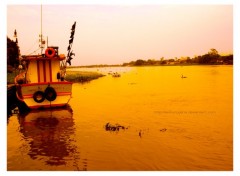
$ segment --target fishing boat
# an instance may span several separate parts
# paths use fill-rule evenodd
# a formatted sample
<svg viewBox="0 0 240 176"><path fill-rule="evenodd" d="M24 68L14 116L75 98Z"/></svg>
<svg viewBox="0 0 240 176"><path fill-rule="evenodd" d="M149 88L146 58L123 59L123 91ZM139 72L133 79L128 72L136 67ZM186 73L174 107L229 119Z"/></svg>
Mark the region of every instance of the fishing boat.
<svg viewBox="0 0 240 176"><path fill-rule="evenodd" d="M48 47L45 52L45 54L39 55L34 55L22 56L21 62L24 63L24 67L25 67L24 71L15 77L15 82L17 90L16 93L18 99L23 102L31 109L51 107L55 107L64 106L68 103L71 97L72 93L72 83L64 80L65 69L60 67L60 62L67 58L63 55L58 53L58 47Z"/></svg>
<svg viewBox="0 0 240 176"><path fill-rule="evenodd" d="M47 46L45 50L45 41L42 37L42 32L40 38L40 42L41 54L35 55L23 55L20 60L21 62L20 68L22 70L20 74L15 77L16 93L17 98L22 102L29 108L32 109L44 108L59 107L66 106L69 102L71 98L72 92L72 82L65 81L67 62L70 66L71 64L72 55L76 55L71 50L75 31L76 21L72 27L71 35L70 37L67 57L63 54L59 54L59 47L55 46ZM44 48L45 52L43 53Z"/></svg>

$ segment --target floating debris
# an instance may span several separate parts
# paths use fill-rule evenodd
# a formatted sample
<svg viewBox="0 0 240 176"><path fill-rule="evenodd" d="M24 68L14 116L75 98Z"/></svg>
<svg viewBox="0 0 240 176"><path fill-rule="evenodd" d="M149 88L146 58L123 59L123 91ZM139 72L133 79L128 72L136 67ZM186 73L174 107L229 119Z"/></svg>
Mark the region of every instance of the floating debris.
<svg viewBox="0 0 240 176"><path fill-rule="evenodd" d="M124 129L128 129L129 128L118 124L113 125L108 122L105 126L105 130L108 131L119 131L121 129L126 130Z"/></svg>
<svg viewBox="0 0 240 176"><path fill-rule="evenodd" d="M142 131L140 129L139 134L140 139L142 136Z"/></svg>
<svg viewBox="0 0 240 176"><path fill-rule="evenodd" d="M120 132L118 131L123 130L129 129L129 125L128 127L115 123L117 124L110 124L110 122L109 122L105 124L104 127L106 131ZM138 135L138 137L143 138L143 136L149 134L149 130L150 132L149 128L139 128L141 129L136 129L135 131ZM162 128L158 130L161 132L166 132L167 130L166 128Z"/></svg>
<svg viewBox="0 0 240 176"><path fill-rule="evenodd" d="M136 130L138 131L138 135L141 139L143 135L144 134L149 132L149 128L145 129Z"/></svg>
<svg viewBox="0 0 240 176"><path fill-rule="evenodd" d="M160 132L164 132L168 129L164 128L159 130Z"/></svg>

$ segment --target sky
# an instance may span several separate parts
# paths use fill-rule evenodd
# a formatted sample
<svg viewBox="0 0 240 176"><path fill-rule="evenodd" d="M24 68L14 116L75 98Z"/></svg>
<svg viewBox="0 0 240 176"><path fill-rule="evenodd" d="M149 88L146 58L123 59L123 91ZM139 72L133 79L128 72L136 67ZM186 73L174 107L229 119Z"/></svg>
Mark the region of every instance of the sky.
<svg viewBox="0 0 240 176"><path fill-rule="evenodd" d="M192 57L205 54L213 47L221 54L233 53L233 5L219 4L196 5L192 4L183 5L155 4L119 4L115 5L111 4L74 4L56 5L42 4L42 33L46 40L48 37L48 46L59 46L60 53L67 54L68 41L70 37L71 27L76 20L76 25L75 34L72 48L75 55L71 65L115 64L120 64L139 59L154 59L158 60L162 57L169 59L177 57ZM20 50L22 55L34 53L35 54L40 53L38 40L41 32L41 4L31 5L26 4L18 5L11 4L7 6L7 36L14 40L13 34L15 29L17 30Z"/></svg>

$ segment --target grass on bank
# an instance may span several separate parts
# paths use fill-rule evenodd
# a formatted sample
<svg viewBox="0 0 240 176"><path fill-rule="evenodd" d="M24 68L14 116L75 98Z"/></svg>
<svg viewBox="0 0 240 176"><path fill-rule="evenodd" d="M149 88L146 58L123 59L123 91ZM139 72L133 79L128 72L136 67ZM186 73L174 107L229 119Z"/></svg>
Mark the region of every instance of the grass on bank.
<svg viewBox="0 0 240 176"><path fill-rule="evenodd" d="M106 76L100 73L95 72L81 71L67 71L66 74L65 80L72 82L78 82L82 83L87 82L92 80L97 79L100 77Z"/></svg>
<svg viewBox="0 0 240 176"><path fill-rule="evenodd" d="M92 80L100 78L98 77L106 76L100 73L95 72L79 71L67 71L66 74L65 80L72 82L78 82L82 83L91 81ZM7 75L7 84L14 84L14 79L17 74L16 72L8 72Z"/></svg>
<svg viewBox="0 0 240 176"><path fill-rule="evenodd" d="M9 73L11 72L7 72L7 84L14 84L14 79L17 74L14 72Z"/></svg>

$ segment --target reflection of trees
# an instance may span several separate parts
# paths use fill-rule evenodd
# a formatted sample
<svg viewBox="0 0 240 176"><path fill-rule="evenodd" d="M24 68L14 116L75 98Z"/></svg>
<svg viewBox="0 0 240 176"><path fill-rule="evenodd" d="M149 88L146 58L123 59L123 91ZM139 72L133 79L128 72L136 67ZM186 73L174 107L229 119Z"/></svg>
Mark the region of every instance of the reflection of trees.
<svg viewBox="0 0 240 176"><path fill-rule="evenodd" d="M72 111L68 109L58 109L54 110L50 110L32 111L26 115L19 117L20 127L20 131L24 136L26 140L31 141L29 144L30 148L28 155L34 160L36 159L45 161L46 164L51 166L66 165L66 159L70 157L79 155L77 150L77 146L73 144L74 140L70 137L75 134L74 124L72 116ZM75 157L73 160L77 158Z"/></svg>

